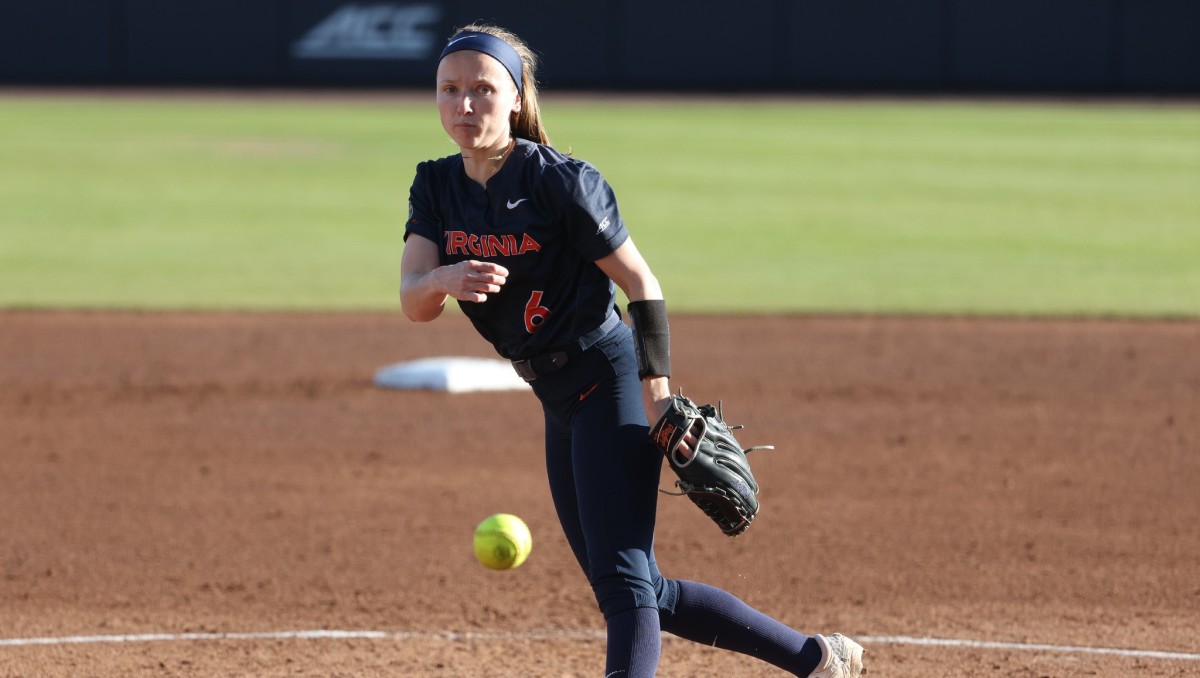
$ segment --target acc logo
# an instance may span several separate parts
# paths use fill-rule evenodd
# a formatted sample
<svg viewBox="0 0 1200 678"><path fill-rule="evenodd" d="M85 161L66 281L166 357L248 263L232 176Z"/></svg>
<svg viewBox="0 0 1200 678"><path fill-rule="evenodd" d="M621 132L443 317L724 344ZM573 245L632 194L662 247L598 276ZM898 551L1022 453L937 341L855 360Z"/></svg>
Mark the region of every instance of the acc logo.
<svg viewBox="0 0 1200 678"><path fill-rule="evenodd" d="M346 4L339 8L292 45L292 55L299 59L374 59L419 60L428 58L437 40L431 29L441 18L441 10L437 5L427 4L405 5L382 3L378 4Z"/></svg>

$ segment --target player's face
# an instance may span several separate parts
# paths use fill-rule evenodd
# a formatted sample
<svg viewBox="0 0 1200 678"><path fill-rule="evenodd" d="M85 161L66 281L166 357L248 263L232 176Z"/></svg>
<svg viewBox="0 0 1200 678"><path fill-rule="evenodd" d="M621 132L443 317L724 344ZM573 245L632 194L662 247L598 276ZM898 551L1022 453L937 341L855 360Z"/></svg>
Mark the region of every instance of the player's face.
<svg viewBox="0 0 1200 678"><path fill-rule="evenodd" d="M445 131L463 151L481 151L494 155L506 149L510 136L510 114L520 110L520 101L515 84L507 71L497 60L480 52L462 49L443 58L437 69L437 98L441 121Z"/></svg>

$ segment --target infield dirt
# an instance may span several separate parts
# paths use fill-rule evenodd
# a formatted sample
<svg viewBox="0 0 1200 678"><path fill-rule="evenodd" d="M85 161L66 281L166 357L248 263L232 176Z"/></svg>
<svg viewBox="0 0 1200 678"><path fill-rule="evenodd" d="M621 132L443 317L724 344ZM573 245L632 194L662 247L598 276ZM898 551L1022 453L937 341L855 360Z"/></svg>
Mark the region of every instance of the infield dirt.
<svg viewBox="0 0 1200 678"><path fill-rule="evenodd" d="M529 393L456 395L382 390L371 385L375 369L392 362L436 355L491 356L461 315L418 326L395 314L226 314L9 311L0 322L0 639L182 632L263 632L310 629L375 630L398 634L385 639L168 641L114 644L0 645L0 676L365 676L593 676L602 670L602 618L556 524L543 473L540 409ZM661 497L657 551L666 575L710 582L806 632L910 636L1199 653L1200 645L1200 323L1087 320L683 316L672 319L675 384L700 401L723 399L728 420L746 425L742 442L778 446L754 456L764 510L745 536L728 540L684 498ZM871 676L1200 676L1200 662L1045 651L867 645ZM482 517L499 511L520 515L534 532L534 551L522 568L496 573L476 564L471 532ZM781 674L751 659L667 638L660 676L764 676Z"/></svg>

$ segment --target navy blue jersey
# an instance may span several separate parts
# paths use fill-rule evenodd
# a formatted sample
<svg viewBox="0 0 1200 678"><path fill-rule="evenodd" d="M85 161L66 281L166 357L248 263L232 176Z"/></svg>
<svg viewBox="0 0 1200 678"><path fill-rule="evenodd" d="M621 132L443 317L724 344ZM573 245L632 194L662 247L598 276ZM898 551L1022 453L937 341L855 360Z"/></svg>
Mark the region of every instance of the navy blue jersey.
<svg viewBox="0 0 1200 678"><path fill-rule="evenodd" d="M593 262L614 251L629 238L611 187L592 165L566 156L549 147L519 139L500 171L488 180L486 190L465 175L461 154L420 163L410 192L410 216L406 226L405 239L416 233L438 244L441 266L472 259L497 263L510 271L504 286L483 303L459 302L460 307L483 337L505 358L516 360L561 347L602 324L615 305L615 285Z"/></svg>

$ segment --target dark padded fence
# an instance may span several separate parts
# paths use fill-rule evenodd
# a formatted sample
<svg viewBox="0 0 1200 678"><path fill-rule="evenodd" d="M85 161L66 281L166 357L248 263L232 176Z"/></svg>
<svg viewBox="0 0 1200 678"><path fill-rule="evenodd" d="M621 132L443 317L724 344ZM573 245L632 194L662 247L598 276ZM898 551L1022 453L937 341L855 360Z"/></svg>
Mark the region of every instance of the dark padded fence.
<svg viewBox="0 0 1200 678"><path fill-rule="evenodd" d="M508 26L526 38L544 56L543 81L548 87L698 91L840 91L1200 93L1200 0L745 0L741 2L640 0L582 3L542 0L423 0L417 1L279 0L0 0L0 83L31 84L429 87L438 48L454 27L481 18Z"/></svg>

